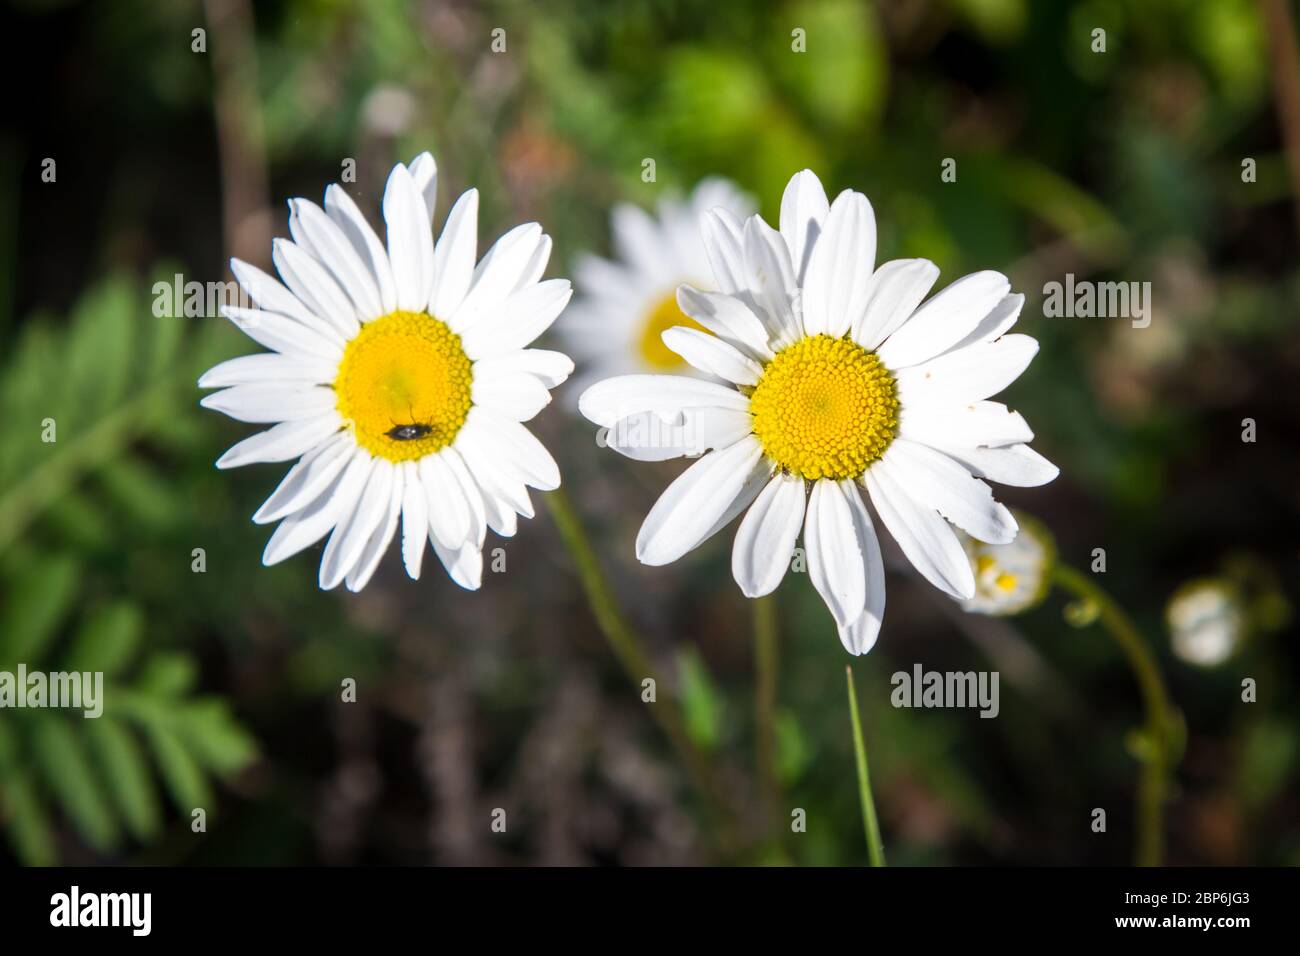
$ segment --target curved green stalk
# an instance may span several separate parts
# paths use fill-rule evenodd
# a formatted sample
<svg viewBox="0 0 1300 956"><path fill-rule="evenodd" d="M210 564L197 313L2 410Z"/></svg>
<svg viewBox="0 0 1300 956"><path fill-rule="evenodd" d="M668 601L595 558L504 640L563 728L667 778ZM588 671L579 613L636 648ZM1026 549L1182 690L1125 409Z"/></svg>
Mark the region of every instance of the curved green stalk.
<svg viewBox="0 0 1300 956"><path fill-rule="evenodd" d="M654 667L640 639L625 617L600 565L598 558L569 498L562 488L558 488L543 496L563 540L573 559L584 593L601 632L628 677L638 688L644 679L653 675ZM650 706L650 712L679 754L688 773L714 819L719 846L726 853L734 852L739 844L729 811L730 805L710 763L690 739L679 705L675 699L669 697Z"/></svg>
<svg viewBox="0 0 1300 956"><path fill-rule="evenodd" d="M1173 763L1172 750L1174 714L1156 659L1135 625L1116 601L1089 576L1073 568L1058 563L1053 570L1053 580L1059 587L1095 608L1098 621L1120 647L1139 686L1144 706L1149 752L1142 756L1143 764L1137 795L1138 805L1136 863L1143 866L1159 866L1163 860L1164 832L1163 816L1167 790L1167 778Z"/></svg>

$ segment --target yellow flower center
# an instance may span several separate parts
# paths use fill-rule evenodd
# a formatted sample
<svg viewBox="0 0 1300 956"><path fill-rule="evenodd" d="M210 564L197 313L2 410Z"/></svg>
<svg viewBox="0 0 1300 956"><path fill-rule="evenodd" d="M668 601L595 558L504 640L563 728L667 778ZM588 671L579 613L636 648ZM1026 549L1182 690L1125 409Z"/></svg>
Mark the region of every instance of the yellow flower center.
<svg viewBox="0 0 1300 956"><path fill-rule="evenodd" d="M396 311L366 324L347 345L334 384L339 414L352 426L358 444L372 453L393 462L418 459L451 444L464 422L471 406L472 369L459 337L442 322L425 313Z"/></svg>
<svg viewBox="0 0 1300 956"><path fill-rule="evenodd" d="M661 337L663 332L675 326L682 326L707 332L701 325L682 312L677 303L675 293L670 293L646 315L639 345L642 360L653 369L665 371L677 369L686 364L683 359L664 344Z"/></svg>
<svg viewBox="0 0 1300 956"><path fill-rule="evenodd" d="M753 429L769 459L788 472L810 480L826 477L838 480L860 476L870 464L881 457L896 433L898 404L894 379L875 354L849 340L821 334L799 340L781 351L767 365L750 398Z"/></svg>
<svg viewBox="0 0 1300 956"><path fill-rule="evenodd" d="M976 575L979 583L987 590L996 589L1004 594L1010 594L1017 586L1019 580L1017 575L1001 570L995 558L989 555L981 554L976 559Z"/></svg>

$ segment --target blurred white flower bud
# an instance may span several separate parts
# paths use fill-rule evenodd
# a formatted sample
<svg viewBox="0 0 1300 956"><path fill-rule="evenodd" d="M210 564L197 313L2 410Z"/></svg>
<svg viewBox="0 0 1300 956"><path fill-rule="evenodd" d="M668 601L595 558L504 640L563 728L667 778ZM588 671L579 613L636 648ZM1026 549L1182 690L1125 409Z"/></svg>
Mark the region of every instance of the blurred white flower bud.
<svg viewBox="0 0 1300 956"><path fill-rule="evenodd" d="M1021 530L1012 542L1005 544L988 544L962 534L962 542L974 570L976 588L974 596L960 603L969 612L998 616L1007 616L1021 613L1037 605L1049 591L1051 567L1055 559L1055 543L1049 531L1037 520L1022 512L1014 512Z"/></svg>
<svg viewBox="0 0 1300 956"><path fill-rule="evenodd" d="M396 136L407 129L416 115L417 105L415 98L411 92L404 88L392 85L376 86L365 98L361 108L362 122L369 131L381 136Z"/></svg>
<svg viewBox="0 0 1300 956"><path fill-rule="evenodd" d="M1173 652L1185 662L1204 667L1214 667L1226 661L1240 646L1246 627L1246 618L1238 590L1223 580L1202 579L1183 584L1175 593L1165 608Z"/></svg>

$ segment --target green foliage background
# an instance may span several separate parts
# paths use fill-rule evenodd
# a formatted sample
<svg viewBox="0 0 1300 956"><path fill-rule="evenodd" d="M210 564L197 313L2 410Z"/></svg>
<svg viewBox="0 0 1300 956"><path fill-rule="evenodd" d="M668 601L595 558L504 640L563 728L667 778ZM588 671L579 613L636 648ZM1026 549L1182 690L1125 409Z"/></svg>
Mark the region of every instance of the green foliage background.
<svg viewBox="0 0 1300 956"><path fill-rule="evenodd" d="M811 166L831 190L864 189L878 212L881 257L929 256L950 279L984 267L1006 271L1029 298L1020 323L1043 350L1006 399L1026 415L1063 477L1045 489L1005 489L1004 499L1043 518L1074 565L1107 548L1106 582L1154 644L1189 733L1168 813L1169 860L1180 863L1300 863L1296 644L1284 625L1295 594L1300 287L1295 193L1277 120L1263 6L1249 0L1004 0L460 3L285 0L263 3L23 0L4 12L4 35L47 52L47 80L13 105L0 149L0 667L105 669L113 708L99 722L52 711L0 712L0 823L13 861L228 863L392 862L695 863L719 859L678 765L604 649L547 519L530 522L504 546L509 568L471 596L434 573L412 585L391 558L362 596L318 593L313 551L270 570L259 566L266 531L247 521L283 470L264 466L218 474L212 460L249 430L198 409L197 374L218 358L252 350L217 318L156 316L153 281L222 279L229 251L259 235L286 235L284 197L318 197L348 156L358 161L357 201L373 217L390 163L429 148L439 161L443 201L471 184L483 191L481 240L535 218L556 238L551 274L563 276L579 251L607 249L607 210L725 173L755 195L771 220L789 175ZM856 668L885 840L893 863L1122 863L1130 858L1138 696L1123 663L1099 631L1067 627L1057 599L1014 621L969 618L902 570L891 571L885 636ZM737 794L748 862L864 863L839 643L808 581L793 574L782 588L778 734L782 805L807 811L808 832L771 838L754 777L750 609L729 581L727 534L668 569L640 568L630 556L638 520L679 466L633 467L600 450L558 400L538 421L624 598L686 710L688 729ZM1202 671L1172 657L1162 621L1165 601L1183 581L1219 573L1245 581L1255 602L1252 638L1227 665ZM929 669L1002 669L1002 715L891 708L888 675L919 662ZM1153 283L1153 324L1042 317L1041 287L1065 274ZM239 236L229 233L231 138L267 182ZM489 812L511 807L509 834L490 834ZM1109 834L1089 832L1094 806L1109 808ZM1241 678L1259 681L1259 703L1240 703ZM218 133L222 99L235 104L233 127ZM338 702L345 677L358 681L358 703ZM207 808L208 832L192 832L192 808ZM1258 422L1258 442L1240 441L1245 417ZM957 160L957 182L940 181L943 159ZM41 181L44 158L57 159L57 182ZM57 421L57 443L40 441L44 419ZM793 29L806 31L807 53L791 52ZM1091 51L1094 28L1106 29L1107 52ZM219 12L247 12L245 35ZM1257 181L1242 183L1243 158L1256 160ZM269 243L240 252L266 266ZM207 52L192 51L195 28L207 28ZM490 51L493 29L505 29L506 52ZM657 182L641 181L644 158L655 159Z"/></svg>

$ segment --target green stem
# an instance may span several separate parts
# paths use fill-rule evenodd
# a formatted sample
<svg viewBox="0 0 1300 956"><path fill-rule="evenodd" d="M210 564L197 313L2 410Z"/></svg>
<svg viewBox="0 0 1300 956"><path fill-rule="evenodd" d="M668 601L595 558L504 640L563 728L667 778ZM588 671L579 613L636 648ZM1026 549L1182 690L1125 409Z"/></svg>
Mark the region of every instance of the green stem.
<svg viewBox="0 0 1300 956"><path fill-rule="evenodd" d="M867 757L851 667L846 667L846 674L859 794L863 818L864 830L869 851L870 865L874 867L886 867L884 851L871 789Z"/></svg>
<svg viewBox="0 0 1300 956"><path fill-rule="evenodd" d="M653 675L654 668L641 640L625 618L602 569L593 547L565 491L560 487L543 496L562 538L571 555L585 595L601 632L628 678L639 688L644 679ZM678 703L669 697L650 706L650 712L679 754L688 773L714 819L716 836L720 847L726 853L734 853L739 843L729 811L730 804L712 766L691 740Z"/></svg>
<svg viewBox="0 0 1300 956"><path fill-rule="evenodd" d="M756 759L765 811L769 824L774 823L780 799L780 789L776 769L776 713L778 648L778 626L775 596L768 595L756 599L753 603L755 693Z"/></svg>
<svg viewBox="0 0 1300 956"><path fill-rule="evenodd" d="M1138 807L1136 861L1140 866L1159 866L1163 858L1164 832L1163 817L1167 786L1167 775L1171 768L1171 735L1173 711L1156 659L1135 625L1115 600L1088 575L1058 562L1053 571L1054 582L1065 591L1096 607L1099 621L1123 652L1139 686L1144 708L1150 752L1144 755L1137 797Z"/></svg>

